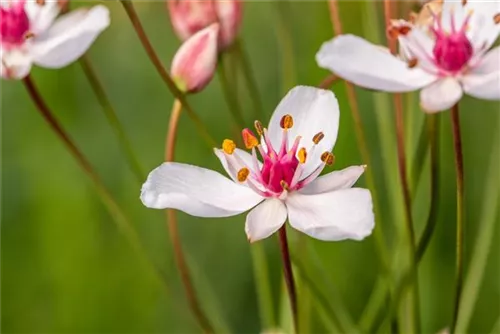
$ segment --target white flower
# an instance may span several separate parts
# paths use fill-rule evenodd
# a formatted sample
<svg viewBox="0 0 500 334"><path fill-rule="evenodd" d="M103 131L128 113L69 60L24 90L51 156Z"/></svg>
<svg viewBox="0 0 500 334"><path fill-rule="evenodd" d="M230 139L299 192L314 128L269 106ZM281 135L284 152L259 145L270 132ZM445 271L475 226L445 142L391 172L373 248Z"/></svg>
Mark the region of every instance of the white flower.
<svg viewBox="0 0 500 334"><path fill-rule="evenodd" d="M60 9L58 1L10 0L0 0L0 7L1 26L0 33L0 73L3 79L21 79L29 74L32 64L48 68L61 68L76 60L87 50L102 30L108 26L110 21L108 9L100 4L89 9L83 8L75 10L56 19Z"/></svg>
<svg viewBox="0 0 500 334"><path fill-rule="evenodd" d="M460 100L464 92L478 98L494 100L500 99L500 47L489 50L500 33L500 1L469 1L464 5L459 1L445 0L440 14L433 13L429 24L417 25L402 20L394 21L388 32L400 41L402 57L393 56L389 52L358 37L350 35L340 36L323 44L316 57L319 66L330 70L359 86L390 92L406 92L421 89L420 99L423 109L428 112L436 112L450 108ZM432 6L423 9L431 10Z"/></svg>
<svg viewBox="0 0 500 334"><path fill-rule="evenodd" d="M217 172L195 166L178 163L165 163L151 172L142 188L141 200L147 207L159 209L174 208L199 217L221 217L234 216L253 208L247 216L245 229L248 239L252 242L268 237L279 229L288 218L292 227L318 239L325 240L362 239L370 234L374 226L371 195L367 189L351 188L364 171L364 166L354 166L318 177L325 165L333 163L332 149L337 138L339 119L338 103L332 92L315 88L302 86L292 89L280 103L272 116L268 129L263 128L260 122L256 122L256 128L261 137L260 143L248 128L242 131L246 148L253 150L251 154L237 148L232 140L225 140L222 149L213 149L231 179L226 178ZM257 159L257 150L263 158L263 163Z"/></svg>

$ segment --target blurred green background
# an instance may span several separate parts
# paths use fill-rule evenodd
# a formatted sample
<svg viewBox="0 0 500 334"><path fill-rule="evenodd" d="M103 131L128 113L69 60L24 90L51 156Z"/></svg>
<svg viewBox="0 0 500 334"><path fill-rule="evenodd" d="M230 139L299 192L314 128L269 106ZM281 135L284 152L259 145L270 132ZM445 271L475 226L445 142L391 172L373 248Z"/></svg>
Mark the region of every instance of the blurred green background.
<svg viewBox="0 0 500 334"><path fill-rule="evenodd" d="M127 165L114 134L78 64L57 71L34 68L32 75L49 106L89 159L133 222L150 257L166 272L168 291L124 239L97 195L93 185L39 115L20 82L1 81L2 133L1 328L4 333L189 333L200 331L189 310L173 259L163 212L144 208L139 199L140 187ZM317 67L314 56L322 43L333 36L326 2L303 2L289 2L285 7L275 2L245 2L241 40L249 56L266 112L264 123L291 84L317 85L328 73ZM113 24L98 39L88 53L146 172L162 163L166 129L173 99L148 59L119 3L108 2ZM249 245L244 232L244 215L226 219L199 219L178 213L179 227L185 250L195 267L195 281L208 314L225 322L233 333L256 333L261 331ZM446 327L451 320L454 285L455 235L455 179L449 113L441 114L441 190L438 225L419 270L422 332L434 333ZM490 161L499 172L498 149L499 103L465 98L461 104L465 165L466 213L466 272L471 264L471 257L482 222L483 203L499 192L498 176L492 180L488 173ZM327 300L341 300L355 321L361 316L380 271L372 237L360 242L350 241L327 243L299 236L290 229L292 250L304 243L317 254L328 283L321 288ZM401 200L391 198L391 189L398 189L392 109L386 94L357 90L361 111L383 210L377 223L390 243L391 256L404 250L404 221L393 214L401 211ZM485 333L490 331L500 312L499 255L499 228L495 227L491 249L469 333ZM233 124L217 76L206 90L189 99L217 141L233 137ZM163 2L137 2L136 6L151 39L167 67L180 43L173 34ZM336 158L335 170L361 162L343 83L337 83L332 87L339 99L341 110L339 137L334 151ZM179 161L223 171L217 159L197 134L190 120L183 115L178 136L177 157ZM366 17L370 13L381 21L382 3L340 2L344 30L372 39L383 37L383 30ZM269 260L269 270L277 308L281 289L281 264L276 239L272 237L262 242ZM413 109L404 114L409 136L408 155L412 165L418 135L425 116L418 110L415 96ZM417 233L421 232L428 209L428 176L424 176L416 192L414 214ZM253 106L241 80L240 95L248 127L253 123ZM311 332L327 332L313 310ZM283 57L292 56L295 73L284 69ZM289 30L292 44L285 44L281 34ZM299 288L299 308L306 305ZM391 145L381 146L381 137L388 138ZM487 217L499 221L497 204L496 215Z"/></svg>

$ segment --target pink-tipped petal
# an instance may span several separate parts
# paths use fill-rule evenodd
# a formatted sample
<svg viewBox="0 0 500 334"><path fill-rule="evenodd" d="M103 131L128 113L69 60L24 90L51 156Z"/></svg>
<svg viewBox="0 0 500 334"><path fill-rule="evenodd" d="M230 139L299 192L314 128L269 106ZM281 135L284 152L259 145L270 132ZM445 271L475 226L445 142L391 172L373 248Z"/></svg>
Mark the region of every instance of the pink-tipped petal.
<svg viewBox="0 0 500 334"><path fill-rule="evenodd" d="M213 76L216 68L217 60L217 36L219 28L219 24L214 24L195 34L182 44L172 61L171 74L179 89L184 92L194 93L200 91L209 83Z"/></svg>

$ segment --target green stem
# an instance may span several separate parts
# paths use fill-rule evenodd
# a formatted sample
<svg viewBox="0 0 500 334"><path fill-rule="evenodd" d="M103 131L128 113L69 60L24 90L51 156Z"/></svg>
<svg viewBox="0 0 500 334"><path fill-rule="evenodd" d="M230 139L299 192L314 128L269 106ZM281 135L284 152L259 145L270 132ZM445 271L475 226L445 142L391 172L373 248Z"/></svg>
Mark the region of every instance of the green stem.
<svg viewBox="0 0 500 334"><path fill-rule="evenodd" d="M470 319L471 319L483 279L492 245L495 234L495 228L498 228L497 224L498 220L498 205L500 197L499 188L500 190L499 165L499 146L492 148L491 153L489 167L486 178L487 182L483 188L492 190L483 196L484 200L478 227L478 233L470 262L470 267L464 283L462 297L460 303L461 307L459 311L455 333L467 333ZM492 143L499 143L498 128L495 132L495 137ZM497 324L497 330L491 333L500 333L500 324Z"/></svg>
<svg viewBox="0 0 500 334"><path fill-rule="evenodd" d="M245 128L245 122L241 108L230 84L227 75L227 71L225 59L224 55L221 55L217 71L222 90L227 104L229 108L229 110L238 126L241 129Z"/></svg>
<svg viewBox="0 0 500 334"><path fill-rule="evenodd" d="M354 123L354 127L359 150L363 160L363 163L370 167L366 169L366 183L372 194L372 198L374 205L375 217L378 217L379 222L383 221L381 218L381 213L377 190L373 173L372 163L361 118L360 111L354 86L350 83L345 81L349 105ZM389 261L388 252L386 246L386 242L380 224L376 224L374 235L379 258L381 264L383 275L387 276L389 272ZM337 0L330 0L328 3L329 5L331 20L336 35L342 34L342 28Z"/></svg>
<svg viewBox="0 0 500 334"><path fill-rule="evenodd" d="M256 80L254 76L253 71L242 41L241 39L237 39L234 44L234 48L240 62L246 84L249 91L250 97L252 101L256 119L262 119L264 115L263 110L263 106L258 87Z"/></svg>
<svg viewBox="0 0 500 334"><path fill-rule="evenodd" d="M210 134L207 128L192 108L188 102L185 95L178 88L166 70L151 43L143 27L132 1L130 0L119 0L125 10L142 45L155 68L166 85L175 98L179 100L187 114L195 125L198 131L205 140L210 148L217 146L217 143Z"/></svg>
<svg viewBox="0 0 500 334"><path fill-rule="evenodd" d="M451 117L454 146L455 155L456 181L457 192L456 196L457 200L456 235L456 283L454 307L450 333L454 334L459 312L461 298L463 279L463 261L464 217L464 181L463 156L459 115L458 102L451 110Z"/></svg>
<svg viewBox="0 0 500 334"><path fill-rule="evenodd" d="M276 324L275 318L273 298L269 278L267 261L263 246L262 244L257 243L250 246L251 254L252 258L254 278L256 282L257 295L261 325L264 329L274 328Z"/></svg>
<svg viewBox="0 0 500 334"><path fill-rule="evenodd" d="M430 151L430 172L431 188L430 201L431 205L428 218L424 230L423 234L419 241L415 255L415 261L416 265L411 267L402 277L394 293L388 311L384 299L376 307L377 311L373 313L379 315L365 328L369 328L369 332L374 332L385 324L378 325L381 316L388 314L390 318L395 315L406 289L411 285L413 277L416 273L416 267L424 255L436 225L437 221L439 194L439 115L427 115L427 127Z"/></svg>
<svg viewBox="0 0 500 334"><path fill-rule="evenodd" d="M145 181L145 174L135 154L131 144L108 97L107 96L104 89L95 72L89 59L85 54L80 58L79 62L85 75L97 98L108 121L115 133L122 147L122 149L127 159L131 169L140 184Z"/></svg>
<svg viewBox="0 0 500 334"><path fill-rule="evenodd" d="M275 1L276 9L276 27L275 31L277 35L277 40L281 54L282 93L284 94L296 84L296 77L293 42L292 34L290 24L290 5L289 1Z"/></svg>
<svg viewBox="0 0 500 334"><path fill-rule="evenodd" d="M141 244L140 239L132 225L98 175L87 159L73 141L57 120L45 102L34 83L29 75L22 80L30 96L43 118L73 156L77 162L93 183L99 196L111 215L119 230L125 237L132 247L147 263L163 285L166 290L167 288L164 276L156 265L150 260Z"/></svg>
<svg viewBox="0 0 500 334"><path fill-rule="evenodd" d="M438 137L439 129L439 115L428 114L427 117L427 123L430 154L430 164L431 190L429 215L421 237L417 245L415 258L416 257L417 264L422 259L425 252L435 229L437 221L439 195L439 146L440 146Z"/></svg>

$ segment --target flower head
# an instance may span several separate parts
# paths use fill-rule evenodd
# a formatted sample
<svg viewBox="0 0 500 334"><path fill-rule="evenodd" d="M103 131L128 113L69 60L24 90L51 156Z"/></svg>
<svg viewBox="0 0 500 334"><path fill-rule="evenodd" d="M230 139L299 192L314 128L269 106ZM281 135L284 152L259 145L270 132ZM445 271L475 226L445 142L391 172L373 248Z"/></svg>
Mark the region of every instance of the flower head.
<svg viewBox="0 0 500 334"><path fill-rule="evenodd" d="M268 237L280 228L288 217L291 226L317 239L325 240L362 239L370 234L374 226L371 196L367 189L351 188L364 171L364 166L354 166L318 177L322 170L333 163L332 149L337 137L339 117L339 110L336 98L330 91L301 86L292 89L280 103L275 111L267 129L259 122L255 123L256 134L248 128L241 131L245 146L251 153L238 149L232 140L223 140L222 149L213 149L230 178L229 179L214 171L181 163L165 163L151 172L142 188L141 200L147 207L160 209L169 208L179 209L194 216L205 217L225 217L239 214L253 208L247 216L245 229L248 239L252 242Z"/></svg>
<svg viewBox="0 0 500 334"><path fill-rule="evenodd" d="M226 48L232 44L238 32L242 19L242 13L243 5L241 1L237 0L169 0L167 3L168 9L173 27L179 38L184 41L200 30L216 22L220 23L219 38L219 47L221 50Z"/></svg>
<svg viewBox="0 0 500 334"><path fill-rule="evenodd" d="M181 91L190 93L197 92L204 88L210 81L214 74L217 62L217 39L219 28L219 24L215 23L198 32L185 41L179 49L173 59L172 63L171 74L178 87Z"/></svg>
<svg viewBox="0 0 500 334"><path fill-rule="evenodd" d="M12 79L20 79L26 76L29 72L33 63L40 66L50 68L58 68L63 67L74 61L86 51L101 31L109 25L109 13L106 7L100 5L87 9L79 9L67 14L56 20L61 8L59 1L53 0L38 1L30 0L1 0L0 5L0 73L3 78Z"/></svg>
<svg viewBox="0 0 500 334"><path fill-rule="evenodd" d="M464 92L474 97L495 100L500 99L500 47L489 50L500 33L500 23L498 17L500 6L498 2L492 2L444 0L442 6L438 3L431 3L422 9L430 15L420 15L416 21L394 20L388 30L388 35L399 40L401 48L401 56L393 56L385 50L357 37L350 35L340 36L324 44L317 55L317 61L320 66L329 69L359 86L391 92L404 92L422 89L420 97L423 109L428 112L436 112L450 108L460 100ZM441 12L433 12L437 5Z"/></svg>

